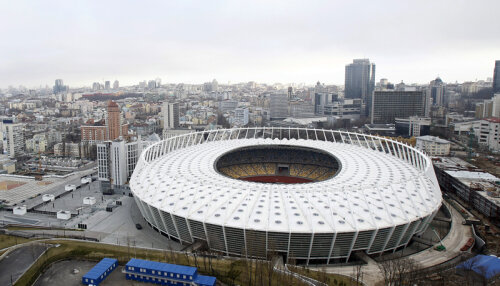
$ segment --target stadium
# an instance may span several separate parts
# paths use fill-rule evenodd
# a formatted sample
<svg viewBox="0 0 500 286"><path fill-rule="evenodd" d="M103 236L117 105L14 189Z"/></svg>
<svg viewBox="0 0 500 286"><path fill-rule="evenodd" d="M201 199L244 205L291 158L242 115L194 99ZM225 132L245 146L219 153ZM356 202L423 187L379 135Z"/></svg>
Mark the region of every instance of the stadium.
<svg viewBox="0 0 500 286"><path fill-rule="evenodd" d="M170 138L148 147L142 154L131 178L130 187L142 215L149 225L167 237L185 244L204 242L210 250L228 255L268 259L274 255L282 255L287 262L293 259L296 263L323 264L346 262L356 252L362 251L369 255L393 251L406 247L413 236L423 233L441 206L442 198L430 158L415 148L386 138L351 132L315 129L261 127L263 128L238 128L197 132Z"/></svg>

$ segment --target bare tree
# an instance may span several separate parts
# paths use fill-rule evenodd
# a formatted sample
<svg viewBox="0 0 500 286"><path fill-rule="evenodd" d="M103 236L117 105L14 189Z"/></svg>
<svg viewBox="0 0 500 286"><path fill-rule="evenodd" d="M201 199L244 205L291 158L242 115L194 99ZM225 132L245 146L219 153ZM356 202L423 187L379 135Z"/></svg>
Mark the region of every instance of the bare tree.
<svg viewBox="0 0 500 286"><path fill-rule="evenodd" d="M387 260L379 263L378 266L384 279L384 285L392 286L409 285L413 285L416 281L418 270L422 269L420 266L415 260L408 258L397 258L395 259Z"/></svg>
<svg viewBox="0 0 500 286"><path fill-rule="evenodd" d="M360 283L363 279L363 268L362 270L363 265L361 264L356 264L353 268L353 276L355 279L356 285L359 285Z"/></svg>

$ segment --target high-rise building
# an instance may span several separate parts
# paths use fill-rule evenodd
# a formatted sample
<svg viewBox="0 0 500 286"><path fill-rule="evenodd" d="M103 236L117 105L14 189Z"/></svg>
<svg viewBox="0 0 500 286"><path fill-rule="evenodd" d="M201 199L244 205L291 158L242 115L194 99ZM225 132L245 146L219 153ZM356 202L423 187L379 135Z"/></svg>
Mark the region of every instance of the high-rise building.
<svg viewBox="0 0 500 286"><path fill-rule="evenodd" d="M105 81L105 89L107 90L111 89L111 86L110 81Z"/></svg>
<svg viewBox="0 0 500 286"><path fill-rule="evenodd" d="M118 89L119 87L119 81L117 80L115 80L113 84L113 89Z"/></svg>
<svg viewBox="0 0 500 286"><path fill-rule="evenodd" d="M494 73L493 80L493 93L500 93L500 60L496 60L495 63Z"/></svg>
<svg viewBox="0 0 500 286"><path fill-rule="evenodd" d="M163 127L165 129L172 129L179 128L179 119L180 115L179 110L179 103L174 103L164 102L162 107L163 119L164 124Z"/></svg>
<svg viewBox="0 0 500 286"><path fill-rule="evenodd" d="M10 158L14 158L19 156L23 154L25 145L24 138L24 128L23 124L19 123L4 123L2 130L5 139L4 142L4 148L6 152Z"/></svg>
<svg viewBox="0 0 500 286"><path fill-rule="evenodd" d="M375 83L375 63L370 63L369 59L354 59L352 64L346 65L345 70L345 98L360 98L367 101L374 89Z"/></svg>
<svg viewBox="0 0 500 286"><path fill-rule="evenodd" d="M284 119L289 116L288 115L288 98L287 94L271 94L270 99L270 119L273 120L280 120Z"/></svg>
<svg viewBox="0 0 500 286"><path fill-rule="evenodd" d="M391 124L395 122L395 118L407 118L411 116L416 116L425 117L425 104L426 98L423 91L408 91L388 90L386 91L374 91L371 109L371 123L382 123Z"/></svg>
<svg viewBox="0 0 500 286"><path fill-rule="evenodd" d="M431 81L429 87L428 86L429 98L430 102L429 106L444 106L446 105L445 94L445 86L442 80L438 77L436 79Z"/></svg>
<svg viewBox="0 0 500 286"><path fill-rule="evenodd" d="M130 178L138 161L140 155L145 148L153 142L146 141L142 141L139 136L137 140L129 142L122 140L107 141L97 144L98 179L101 181L107 181L116 186L120 186L126 184Z"/></svg>
<svg viewBox="0 0 500 286"><path fill-rule="evenodd" d="M288 99L291 100L293 95L293 87L291 86L289 87L288 88Z"/></svg>
<svg viewBox="0 0 500 286"><path fill-rule="evenodd" d="M156 81L154 80L149 80L148 83L148 89L154 89L158 86L156 86Z"/></svg>
<svg viewBox="0 0 500 286"><path fill-rule="evenodd" d="M107 138L109 140L114 140L121 136L121 122L120 109L118 105L114 102L109 100L107 108L107 117L106 122L108 135Z"/></svg>
<svg viewBox="0 0 500 286"><path fill-rule="evenodd" d="M234 119L233 123L238 126L243 126L248 124L249 120L249 112L247 108L237 108L233 111L235 112Z"/></svg>
<svg viewBox="0 0 500 286"><path fill-rule="evenodd" d="M54 84L53 90L54 94L62 93L63 92L67 92L69 88L63 84L63 80L61 79L56 79L55 82L55 86Z"/></svg>
<svg viewBox="0 0 500 286"><path fill-rule="evenodd" d="M102 89L102 85L98 82L94 82L92 86L92 89L95 91Z"/></svg>

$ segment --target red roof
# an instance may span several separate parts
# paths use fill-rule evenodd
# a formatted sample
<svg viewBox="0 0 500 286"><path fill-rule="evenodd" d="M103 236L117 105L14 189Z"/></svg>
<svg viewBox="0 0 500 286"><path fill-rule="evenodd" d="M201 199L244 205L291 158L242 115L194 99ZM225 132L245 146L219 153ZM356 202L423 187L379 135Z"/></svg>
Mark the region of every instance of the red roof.
<svg viewBox="0 0 500 286"><path fill-rule="evenodd" d="M118 107L118 106L115 102L110 100L109 102L108 100L108 107Z"/></svg>
<svg viewBox="0 0 500 286"><path fill-rule="evenodd" d="M500 123L500 117L493 117L489 118L485 118L484 120L486 120L490 122L496 123Z"/></svg>

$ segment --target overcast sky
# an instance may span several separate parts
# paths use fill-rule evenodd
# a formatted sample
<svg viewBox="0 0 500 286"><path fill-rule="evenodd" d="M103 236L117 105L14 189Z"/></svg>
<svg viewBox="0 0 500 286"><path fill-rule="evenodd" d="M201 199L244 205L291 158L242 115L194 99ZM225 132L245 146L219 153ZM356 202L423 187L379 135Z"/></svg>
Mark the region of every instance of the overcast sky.
<svg viewBox="0 0 500 286"><path fill-rule="evenodd" d="M24 85L30 87L53 85L56 78L61 78L72 87L90 85L95 81L118 79L122 85L136 84L140 81L160 77L163 82L200 83L216 79L221 83L250 81L313 84L318 80L327 84L343 84L345 67L354 58L368 58L376 64L376 80L387 77L391 82L426 83L439 75L445 82L465 81L492 77L495 59L500 59L500 1L439 0L425 1L290 1L221 1L211 0L189 1L137 1L133 0L103 1L17 1L0 0L0 87Z"/></svg>

